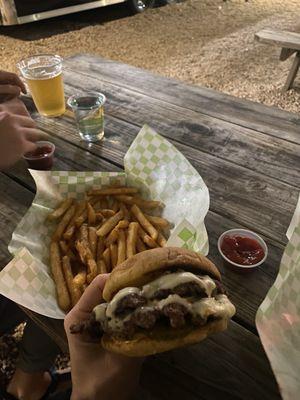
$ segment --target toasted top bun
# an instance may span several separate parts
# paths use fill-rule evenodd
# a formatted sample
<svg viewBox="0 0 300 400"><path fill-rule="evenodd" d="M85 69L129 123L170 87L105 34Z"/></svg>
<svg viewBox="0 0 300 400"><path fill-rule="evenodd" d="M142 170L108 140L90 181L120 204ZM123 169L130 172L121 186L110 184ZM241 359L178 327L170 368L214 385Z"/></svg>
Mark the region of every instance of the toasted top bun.
<svg viewBox="0 0 300 400"><path fill-rule="evenodd" d="M196 328L184 328L177 330L173 330L169 328L159 329L153 330L151 334L147 333L136 333L132 339L128 340L121 340L108 335L104 335L101 341L103 348L109 351L131 357L142 357L168 351L180 347L197 343L203 340L208 336L214 333L226 330L228 322L226 319L218 319L220 320L210 321L204 326Z"/></svg>
<svg viewBox="0 0 300 400"><path fill-rule="evenodd" d="M217 280L221 280L221 276L216 266L208 259L202 255L186 249L174 247L164 247L162 248L157 248L141 252L128 259L113 270L106 283L103 292L103 297L106 302L109 302L117 292L126 287L140 287L148 283L156 278L166 271L178 268L192 272L206 274Z"/></svg>

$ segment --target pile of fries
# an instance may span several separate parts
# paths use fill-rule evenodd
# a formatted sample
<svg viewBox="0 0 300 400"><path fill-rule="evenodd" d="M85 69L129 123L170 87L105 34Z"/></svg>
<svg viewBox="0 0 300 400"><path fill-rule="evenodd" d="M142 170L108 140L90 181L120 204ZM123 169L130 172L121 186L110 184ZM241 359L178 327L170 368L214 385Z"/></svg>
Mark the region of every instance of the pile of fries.
<svg viewBox="0 0 300 400"><path fill-rule="evenodd" d="M107 273L131 256L148 249L158 247L163 247L169 234L170 225L169 221L161 217L149 215L154 210L161 209L165 206L161 202L145 200L138 196L138 189L131 187L112 187L93 189L86 193L86 198L80 202L70 198L66 199L47 217L48 221L55 221L57 225L52 237L50 252L51 272L56 285L58 304L62 310L68 311L76 304L86 287L98 274Z"/></svg>

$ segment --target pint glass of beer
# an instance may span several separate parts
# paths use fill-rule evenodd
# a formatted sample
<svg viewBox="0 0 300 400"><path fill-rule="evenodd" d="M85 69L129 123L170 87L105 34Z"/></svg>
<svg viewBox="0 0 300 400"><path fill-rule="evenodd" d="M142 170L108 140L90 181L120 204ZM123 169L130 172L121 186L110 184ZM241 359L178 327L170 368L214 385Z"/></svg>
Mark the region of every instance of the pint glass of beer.
<svg viewBox="0 0 300 400"><path fill-rule="evenodd" d="M37 109L40 114L49 117L53 117L61 115L65 112L65 104L63 83L62 74L62 60L60 56L43 54L41 55L35 55L27 58L20 61L17 65L29 89Z"/></svg>

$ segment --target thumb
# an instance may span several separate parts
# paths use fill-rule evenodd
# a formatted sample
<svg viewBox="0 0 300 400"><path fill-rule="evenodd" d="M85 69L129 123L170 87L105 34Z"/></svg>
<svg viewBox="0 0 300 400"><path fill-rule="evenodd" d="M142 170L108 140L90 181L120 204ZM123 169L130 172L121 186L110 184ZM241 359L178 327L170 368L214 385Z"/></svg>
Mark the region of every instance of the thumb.
<svg viewBox="0 0 300 400"><path fill-rule="evenodd" d="M102 274L97 276L87 288L84 292L77 304L74 307L67 315L65 319L65 329L67 330L73 324L88 318L94 307L102 302L103 299L102 294L105 284L109 274Z"/></svg>

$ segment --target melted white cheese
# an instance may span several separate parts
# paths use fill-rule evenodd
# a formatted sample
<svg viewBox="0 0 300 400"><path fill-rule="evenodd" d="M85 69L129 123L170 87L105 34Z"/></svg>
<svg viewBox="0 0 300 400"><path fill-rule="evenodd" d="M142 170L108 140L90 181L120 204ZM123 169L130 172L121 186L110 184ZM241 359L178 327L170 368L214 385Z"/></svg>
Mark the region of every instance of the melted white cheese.
<svg viewBox="0 0 300 400"><path fill-rule="evenodd" d="M224 294L219 294L214 299L211 295L216 286L213 280L208 276L197 276L189 272L178 272L164 275L146 285L141 289L134 287L125 288L119 291L113 298L110 303L103 303L95 307L94 310L96 320L100 322L102 326L106 326L115 332L123 330L125 324L132 316L132 312L119 318L115 314L116 309L120 301L129 294L138 294L150 299L154 295L157 290L164 289L172 289L177 286L184 283L193 282L197 283L205 292L208 297L199 300L194 302L190 299L188 300L176 294L170 295L166 298L161 300L149 300L147 305L138 309L147 312L150 309L161 309L168 304L177 303L185 306L192 315L199 316L204 320L211 316L229 319L235 314L235 307Z"/></svg>
<svg viewBox="0 0 300 400"><path fill-rule="evenodd" d="M185 307L190 311L191 309L191 303L190 303L185 299L176 294L172 295L170 295L165 299L160 300L157 304L156 307L161 310L162 309L167 305L176 303L179 304L183 305Z"/></svg>
<svg viewBox="0 0 300 400"><path fill-rule="evenodd" d="M129 287L127 288L121 289L113 298L109 304L108 305L106 313L107 317L112 318L114 314L118 304L120 300L129 294L140 294L141 290L135 287Z"/></svg>
<svg viewBox="0 0 300 400"><path fill-rule="evenodd" d="M235 306L231 303L226 295L218 295L214 298L204 298L192 304L193 315L199 315L202 319L206 320L210 316L212 316L229 319L235 314Z"/></svg>
<svg viewBox="0 0 300 400"><path fill-rule="evenodd" d="M161 289L171 289L179 285L186 283L192 282L197 284L200 288L204 290L208 297L211 297L211 295L216 286L214 282L210 277L206 275L202 276L197 276L192 273L188 272L179 272L173 273L163 275L150 283L142 287L142 295L147 298L151 298L155 293L157 291Z"/></svg>
<svg viewBox="0 0 300 400"><path fill-rule="evenodd" d="M108 305L107 303L103 303L98 305L93 309L93 313L94 311L96 321L104 321L106 318L106 310Z"/></svg>

